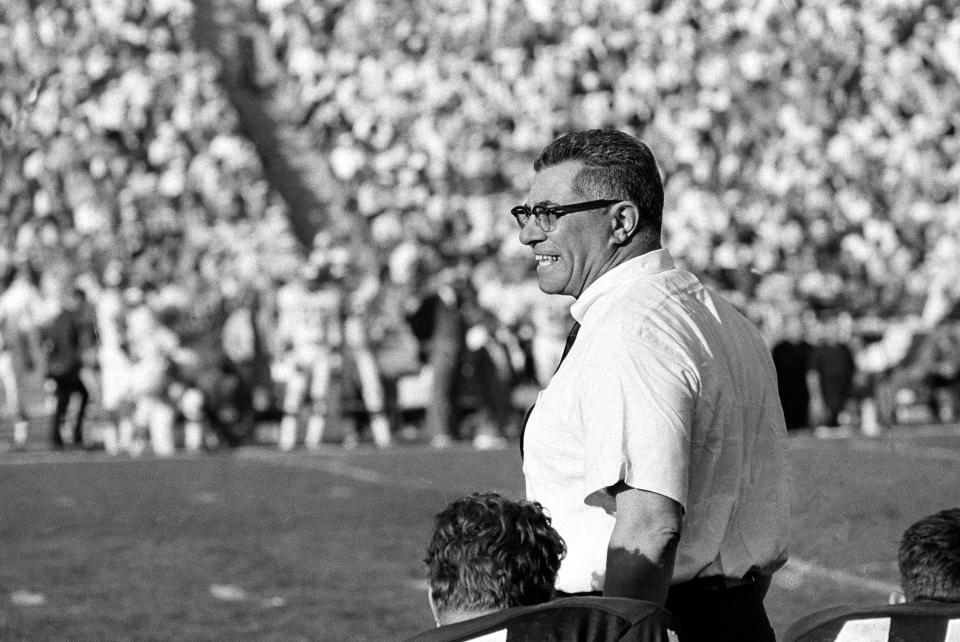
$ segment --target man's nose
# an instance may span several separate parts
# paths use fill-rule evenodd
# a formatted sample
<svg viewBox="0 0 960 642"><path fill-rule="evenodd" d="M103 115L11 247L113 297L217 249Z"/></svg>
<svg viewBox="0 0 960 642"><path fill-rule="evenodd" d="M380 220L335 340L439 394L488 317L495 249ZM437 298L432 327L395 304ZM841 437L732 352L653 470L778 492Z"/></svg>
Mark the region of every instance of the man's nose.
<svg viewBox="0 0 960 642"><path fill-rule="evenodd" d="M531 245L545 239L546 235L540 227L535 216L530 216L526 222L520 230L519 239L522 244Z"/></svg>

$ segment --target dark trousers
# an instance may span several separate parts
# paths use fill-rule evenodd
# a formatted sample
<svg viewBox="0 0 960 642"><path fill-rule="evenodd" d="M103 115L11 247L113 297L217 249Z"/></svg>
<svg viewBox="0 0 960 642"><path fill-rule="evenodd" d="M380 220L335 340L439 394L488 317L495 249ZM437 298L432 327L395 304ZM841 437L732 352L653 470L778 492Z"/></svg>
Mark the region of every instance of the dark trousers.
<svg viewBox="0 0 960 642"><path fill-rule="evenodd" d="M671 586L668 593L665 608L673 614L680 626L680 642L775 642L775 636L763 605L763 599L769 586L769 578L757 578L753 582L730 588L717 588L709 577L706 581L698 580ZM601 592L568 593L555 590L554 599L578 596L602 596Z"/></svg>
<svg viewBox="0 0 960 642"><path fill-rule="evenodd" d="M761 580L730 588L704 588L695 581L671 586L665 605L676 617L681 627L680 636L681 642L775 642L775 636L762 602L769 583Z"/></svg>
<svg viewBox="0 0 960 642"><path fill-rule="evenodd" d="M61 434L61 429L71 397L75 394L80 394L80 404L77 413L73 431L73 440L75 444L82 444L83 438L82 425L89 397L88 391L81 379L79 370L72 370L63 374L51 376L56 385L56 407L51 426L51 441L56 446L62 446L63 442Z"/></svg>

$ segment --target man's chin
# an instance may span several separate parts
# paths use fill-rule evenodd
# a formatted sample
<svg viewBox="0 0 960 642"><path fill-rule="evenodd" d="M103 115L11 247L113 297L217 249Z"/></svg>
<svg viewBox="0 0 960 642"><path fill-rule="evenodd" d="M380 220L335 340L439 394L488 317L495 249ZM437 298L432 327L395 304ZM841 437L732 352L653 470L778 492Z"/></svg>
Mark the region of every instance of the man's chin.
<svg viewBox="0 0 960 642"><path fill-rule="evenodd" d="M563 285L551 280L542 278L538 280L539 289L546 294L563 294Z"/></svg>

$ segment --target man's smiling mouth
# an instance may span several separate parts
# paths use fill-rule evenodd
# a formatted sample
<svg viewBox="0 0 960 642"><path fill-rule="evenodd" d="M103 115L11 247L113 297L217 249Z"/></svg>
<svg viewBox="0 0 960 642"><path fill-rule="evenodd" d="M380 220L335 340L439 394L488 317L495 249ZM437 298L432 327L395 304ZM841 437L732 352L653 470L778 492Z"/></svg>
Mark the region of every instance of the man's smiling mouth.
<svg viewBox="0 0 960 642"><path fill-rule="evenodd" d="M559 256L551 255L540 254L536 254L535 258L539 266L549 265L559 260Z"/></svg>

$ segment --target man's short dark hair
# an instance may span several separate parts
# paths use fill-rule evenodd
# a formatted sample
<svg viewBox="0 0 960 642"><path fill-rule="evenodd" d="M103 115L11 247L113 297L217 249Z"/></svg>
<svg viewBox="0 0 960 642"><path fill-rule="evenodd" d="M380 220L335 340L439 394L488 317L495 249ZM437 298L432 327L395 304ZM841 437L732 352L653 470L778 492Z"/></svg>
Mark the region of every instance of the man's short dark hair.
<svg viewBox="0 0 960 642"><path fill-rule="evenodd" d="M926 517L916 522L905 531L900 545L898 559L901 578L901 586L908 601L925 600L955 603L960 603L960 508L951 508Z"/></svg>
<svg viewBox="0 0 960 642"><path fill-rule="evenodd" d="M538 172L543 168L569 161L578 161L584 165L575 177L573 186L584 195L598 199L619 199L632 201L640 211L641 229L649 241L659 243L664 199L662 182L652 151L639 139L622 131L610 129L594 129L564 134L552 142L541 152L534 164L534 170Z"/></svg>
<svg viewBox="0 0 960 642"><path fill-rule="evenodd" d="M456 612L483 611L543 603L551 598L558 570L566 551L565 544L538 502L512 501L492 492L474 494L457 500L435 516L433 537L428 547L426 561L428 568L431 596L439 612Z"/></svg>

